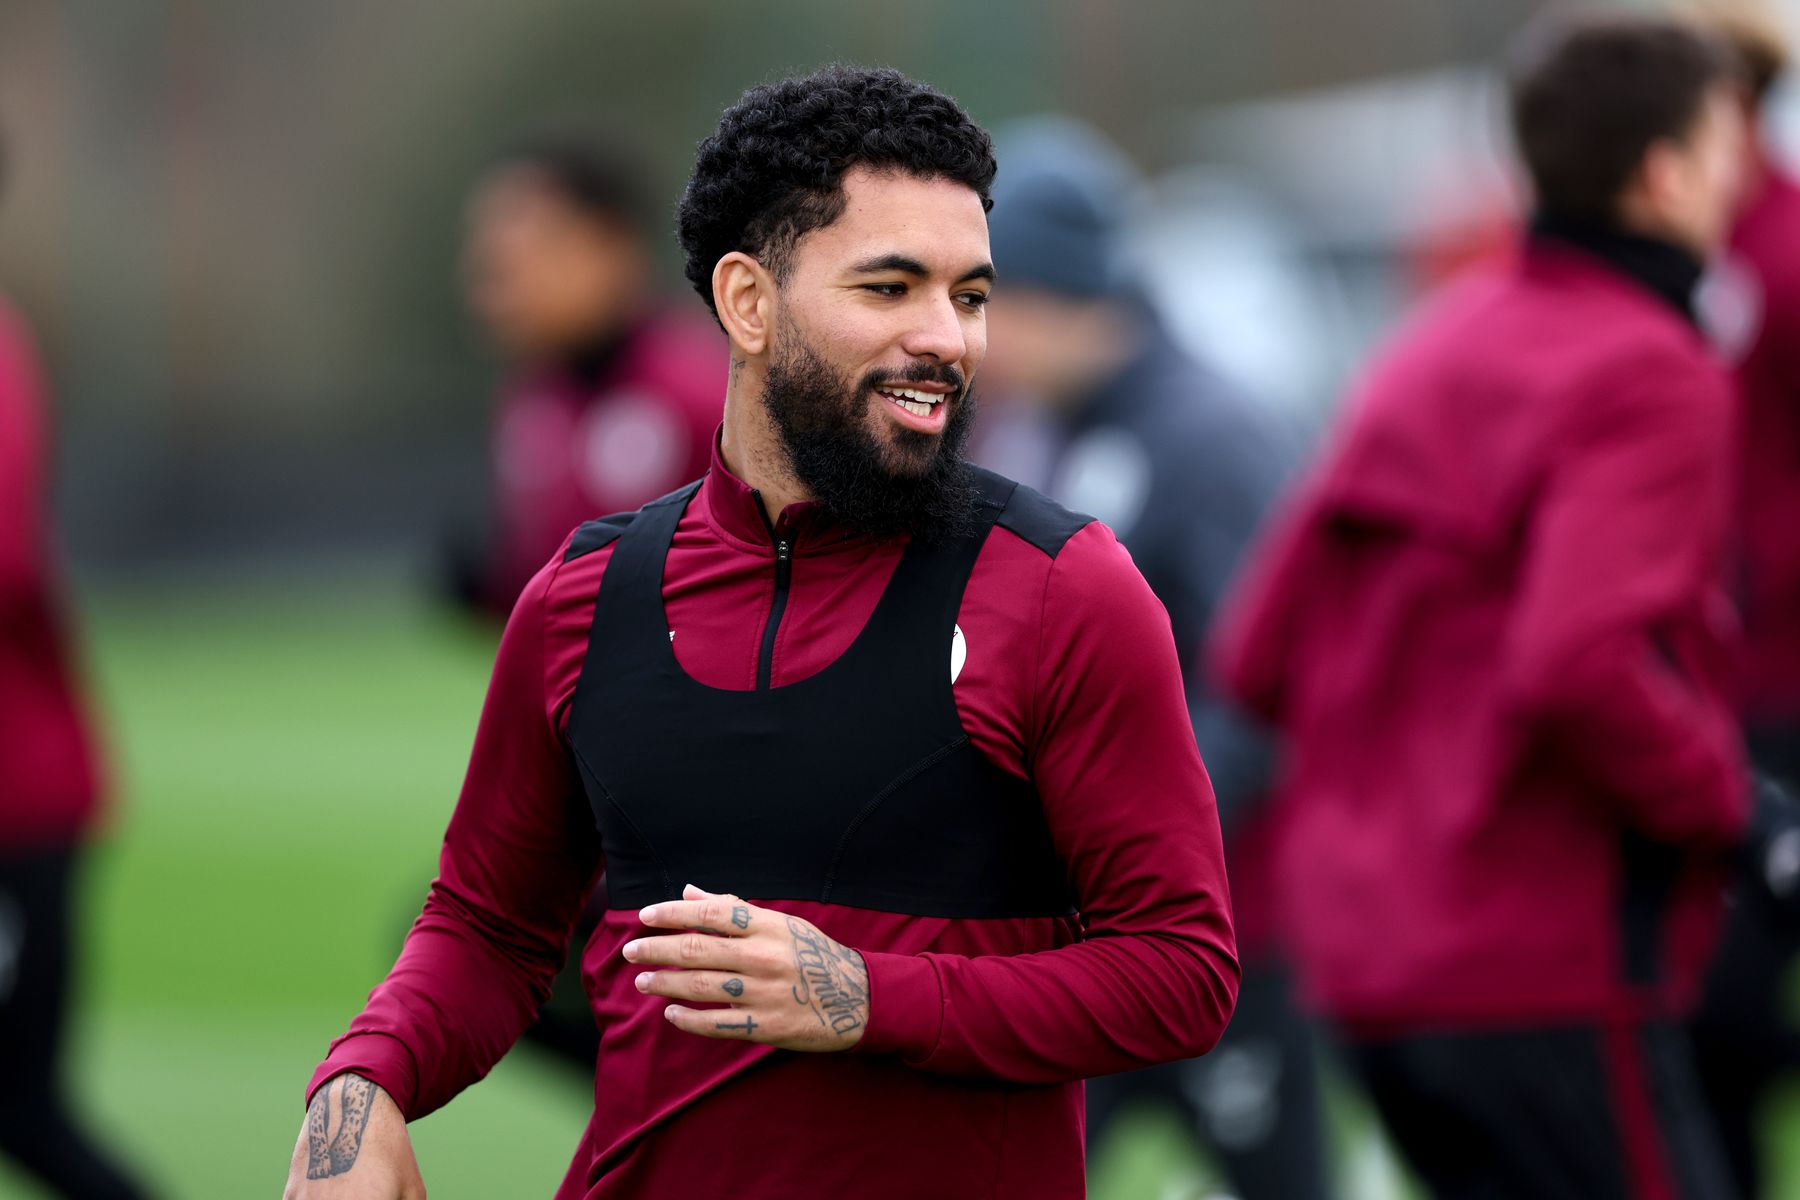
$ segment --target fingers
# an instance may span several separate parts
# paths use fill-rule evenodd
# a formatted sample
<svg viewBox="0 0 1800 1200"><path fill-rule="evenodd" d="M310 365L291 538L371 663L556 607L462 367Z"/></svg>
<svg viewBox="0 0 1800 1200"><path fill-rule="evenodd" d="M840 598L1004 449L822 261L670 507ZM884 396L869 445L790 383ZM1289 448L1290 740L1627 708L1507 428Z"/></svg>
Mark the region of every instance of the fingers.
<svg viewBox="0 0 1800 1200"><path fill-rule="evenodd" d="M766 911L758 909L735 896L709 893L690 884L683 889L684 900L664 902L648 906L641 910L640 918L645 925L659 928L686 929L733 937L749 936L759 924L757 917L767 917Z"/></svg>
<svg viewBox="0 0 1800 1200"><path fill-rule="evenodd" d="M750 968L755 960L742 941L697 932L649 937L628 941L622 949L623 958L636 965L676 967L688 970L742 971Z"/></svg>
<svg viewBox="0 0 1800 1200"><path fill-rule="evenodd" d="M763 1021L746 1009L696 1010L672 1003L664 1011L665 1018L681 1030L705 1037L763 1042L770 1040L775 1035L766 1028Z"/></svg>
<svg viewBox="0 0 1800 1200"><path fill-rule="evenodd" d="M677 970L639 973L634 984L641 993L697 1002L742 1004L752 1002L769 989L759 981L729 972L705 970Z"/></svg>

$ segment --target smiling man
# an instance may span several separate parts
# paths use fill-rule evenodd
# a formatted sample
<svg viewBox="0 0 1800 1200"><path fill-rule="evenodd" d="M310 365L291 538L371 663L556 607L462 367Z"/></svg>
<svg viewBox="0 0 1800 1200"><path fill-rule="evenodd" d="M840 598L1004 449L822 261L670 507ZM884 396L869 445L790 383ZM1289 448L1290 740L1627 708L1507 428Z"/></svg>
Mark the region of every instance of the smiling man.
<svg viewBox="0 0 1800 1200"><path fill-rule="evenodd" d="M732 351L724 427L707 477L635 512L582 525L526 590L508 626L438 878L396 966L314 1076L288 1185L291 1197L414 1197L423 1186L403 1127L484 1075L543 1001L583 894L604 864L612 907L586 948L586 980L601 1037L593 1116L558 1195L565 1198L672 1196L1070 1197L1083 1195L1082 1078L1204 1053L1229 1019L1238 978L1212 794L1191 733L1168 618L1107 528L962 461L992 284L986 213L995 166L988 136L951 100L892 71L837 68L749 91L704 143L679 213L690 278L729 336Z"/></svg>

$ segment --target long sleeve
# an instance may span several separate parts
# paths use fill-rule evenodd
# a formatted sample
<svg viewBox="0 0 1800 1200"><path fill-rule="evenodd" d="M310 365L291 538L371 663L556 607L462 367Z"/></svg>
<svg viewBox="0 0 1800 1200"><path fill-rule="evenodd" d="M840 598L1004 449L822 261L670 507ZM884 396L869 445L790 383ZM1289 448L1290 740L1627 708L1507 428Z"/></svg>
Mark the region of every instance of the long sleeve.
<svg viewBox="0 0 1800 1200"><path fill-rule="evenodd" d="M1094 523L1072 538L1055 561L1045 586L1030 765L1053 837L1075 889L1086 930L1084 941L1058 949L1014 956L899 955L870 952L871 1014L866 1050L895 1053L920 1069L1033 1083L1060 1082L1194 1056L1213 1047L1232 1013L1239 978L1215 805L1191 732L1173 640L1164 610L1108 530Z"/></svg>
<svg viewBox="0 0 1800 1200"><path fill-rule="evenodd" d="M387 1090L410 1121L432 1111L487 1073L534 1018L563 962L571 928L600 869L599 843L582 791L546 701L543 610L546 591L561 564L560 554L526 586L503 635L460 798L444 839L438 877L394 967L312 1077L307 1096L336 1074L356 1070Z"/></svg>
<svg viewBox="0 0 1800 1200"><path fill-rule="evenodd" d="M1683 362L1646 362L1601 398L1551 473L1528 536L1520 599L1507 637L1502 683L1508 714L1521 731L1594 780L1626 821L1653 836L1678 841L1722 842L1738 836L1746 804L1734 728L1717 698L1720 687L1717 580L1729 497L1733 415L1723 380Z"/></svg>

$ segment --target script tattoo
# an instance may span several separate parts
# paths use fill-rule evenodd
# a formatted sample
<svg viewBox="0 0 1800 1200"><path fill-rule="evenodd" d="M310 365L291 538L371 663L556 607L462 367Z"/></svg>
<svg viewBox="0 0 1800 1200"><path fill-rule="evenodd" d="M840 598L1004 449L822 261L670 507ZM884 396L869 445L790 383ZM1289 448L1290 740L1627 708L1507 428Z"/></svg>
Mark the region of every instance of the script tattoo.
<svg viewBox="0 0 1800 1200"><path fill-rule="evenodd" d="M722 985L723 990L734 998L743 996L745 988L741 979L732 978L725 981Z"/></svg>
<svg viewBox="0 0 1800 1200"><path fill-rule="evenodd" d="M799 983L791 990L795 1002L809 1008L822 1024L841 1036L852 1033L865 1023L868 1006L867 970L861 954L836 942L808 923L789 916L787 922L792 938Z"/></svg>
<svg viewBox="0 0 1800 1200"><path fill-rule="evenodd" d="M748 930L750 923L750 913L748 907L742 906L733 906L731 920L733 925L740 930Z"/></svg>
<svg viewBox="0 0 1800 1200"><path fill-rule="evenodd" d="M368 1080L352 1073L331 1082L316 1095L309 1110L307 1121L309 1148L307 1179L325 1179L346 1173L355 1165L372 1108L374 1085ZM333 1095L337 1101L337 1123L333 1126Z"/></svg>

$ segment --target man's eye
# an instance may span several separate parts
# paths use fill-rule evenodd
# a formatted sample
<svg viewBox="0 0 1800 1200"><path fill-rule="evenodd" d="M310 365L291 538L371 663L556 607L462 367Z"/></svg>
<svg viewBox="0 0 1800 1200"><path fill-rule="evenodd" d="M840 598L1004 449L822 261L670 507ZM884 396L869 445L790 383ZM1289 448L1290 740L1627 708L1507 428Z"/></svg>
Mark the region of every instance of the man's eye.
<svg viewBox="0 0 1800 1200"><path fill-rule="evenodd" d="M883 283L881 284L871 284L863 285L864 289L878 295L889 297L897 297L903 295L905 291L905 285L897 283Z"/></svg>
<svg viewBox="0 0 1800 1200"><path fill-rule="evenodd" d="M992 297L986 292L966 292L961 295L960 299L966 304L974 308L980 308L986 306Z"/></svg>

